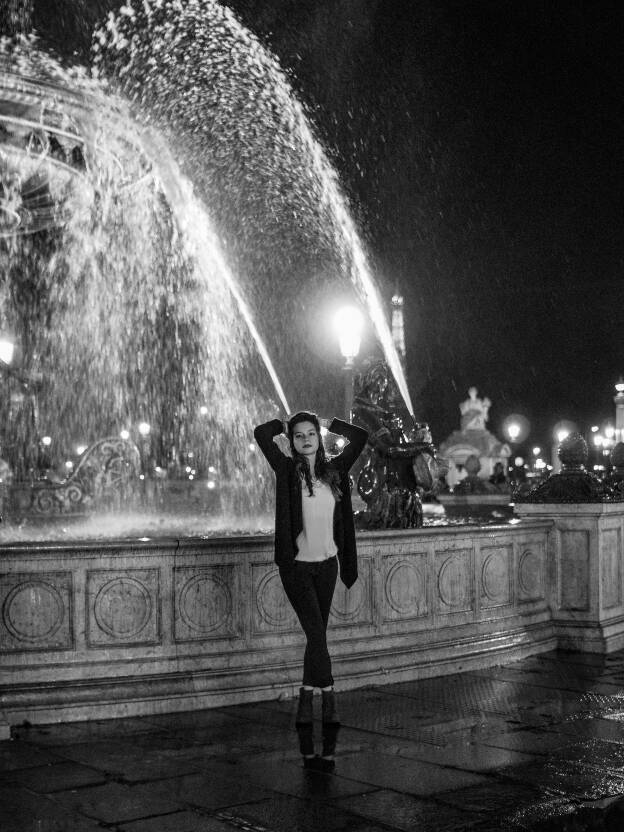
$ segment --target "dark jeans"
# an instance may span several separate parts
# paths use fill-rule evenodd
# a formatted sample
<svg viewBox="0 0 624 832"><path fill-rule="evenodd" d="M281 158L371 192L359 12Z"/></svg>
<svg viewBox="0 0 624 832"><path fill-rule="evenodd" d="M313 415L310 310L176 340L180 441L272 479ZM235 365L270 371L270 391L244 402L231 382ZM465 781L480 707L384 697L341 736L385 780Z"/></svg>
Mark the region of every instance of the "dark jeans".
<svg viewBox="0 0 624 832"><path fill-rule="evenodd" d="M318 687L327 687L333 684L330 659L327 647L326 631L330 609L337 578L338 570L337 558L333 557L319 563L293 562L292 566L280 567L280 575L285 592L303 628L307 641L304 657L303 685Z"/></svg>

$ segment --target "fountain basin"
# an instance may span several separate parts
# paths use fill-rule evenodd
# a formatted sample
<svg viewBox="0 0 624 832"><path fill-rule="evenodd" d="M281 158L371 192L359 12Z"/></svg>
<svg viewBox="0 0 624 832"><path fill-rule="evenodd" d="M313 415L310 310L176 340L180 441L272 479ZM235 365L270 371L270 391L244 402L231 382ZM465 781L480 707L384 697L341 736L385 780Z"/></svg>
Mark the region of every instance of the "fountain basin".
<svg viewBox="0 0 624 832"><path fill-rule="evenodd" d="M273 559L271 534L201 539L156 539L3 545L0 549L0 703L6 724L41 723L180 711L293 695L300 684L304 637L285 597ZM557 647L551 607L548 560L552 518L498 526L441 527L359 534L360 577L350 592L338 585L330 617L330 645L336 679L342 689L437 675L488 666Z"/></svg>

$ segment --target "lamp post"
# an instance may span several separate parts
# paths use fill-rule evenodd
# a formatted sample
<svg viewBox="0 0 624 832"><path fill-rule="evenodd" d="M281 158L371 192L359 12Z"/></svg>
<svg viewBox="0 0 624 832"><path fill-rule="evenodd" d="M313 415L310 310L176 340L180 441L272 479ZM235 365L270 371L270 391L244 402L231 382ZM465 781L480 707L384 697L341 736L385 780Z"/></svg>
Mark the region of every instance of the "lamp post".
<svg viewBox="0 0 624 832"><path fill-rule="evenodd" d="M613 400L615 405L615 443L624 441L624 379L620 376L618 383L615 384L616 395Z"/></svg>
<svg viewBox="0 0 624 832"><path fill-rule="evenodd" d="M341 307L335 317L335 325L338 336L340 350L345 362L343 366L344 384L345 419L350 422L353 398L354 363L360 349L363 321L361 313L356 307Z"/></svg>

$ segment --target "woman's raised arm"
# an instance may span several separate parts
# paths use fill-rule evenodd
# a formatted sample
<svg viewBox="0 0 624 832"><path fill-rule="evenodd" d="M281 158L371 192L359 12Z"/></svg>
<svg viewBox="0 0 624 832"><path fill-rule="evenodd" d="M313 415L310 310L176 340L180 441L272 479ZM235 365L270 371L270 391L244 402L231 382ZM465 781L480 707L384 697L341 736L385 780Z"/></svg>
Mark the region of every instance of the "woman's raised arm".
<svg viewBox="0 0 624 832"><path fill-rule="evenodd" d="M254 437L262 452L275 472L284 463L286 457L273 440L277 436L284 432L284 423L277 418L266 423L257 426L254 430Z"/></svg>

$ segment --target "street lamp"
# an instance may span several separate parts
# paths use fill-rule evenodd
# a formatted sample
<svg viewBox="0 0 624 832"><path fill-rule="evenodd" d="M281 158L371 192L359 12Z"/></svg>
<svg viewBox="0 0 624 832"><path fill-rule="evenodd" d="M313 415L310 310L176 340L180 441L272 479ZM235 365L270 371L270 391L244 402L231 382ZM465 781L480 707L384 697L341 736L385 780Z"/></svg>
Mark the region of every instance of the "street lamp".
<svg viewBox="0 0 624 832"><path fill-rule="evenodd" d="M345 382L344 388L345 396L345 417L347 421L351 421L351 413L353 397L354 363L360 349L363 320L361 312L357 308L349 306L340 308L336 314L334 321L338 337L341 354L345 360L343 369Z"/></svg>
<svg viewBox="0 0 624 832"><path fill-rule="evenodd" d="M624 441L624 379L620 376L619 380L615 385L616 395L613 400L615 405L615 441L618 442Z"/></svg>

